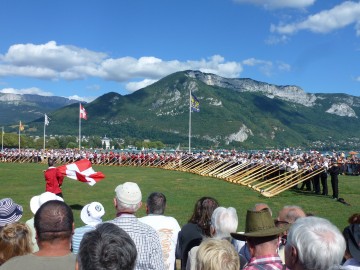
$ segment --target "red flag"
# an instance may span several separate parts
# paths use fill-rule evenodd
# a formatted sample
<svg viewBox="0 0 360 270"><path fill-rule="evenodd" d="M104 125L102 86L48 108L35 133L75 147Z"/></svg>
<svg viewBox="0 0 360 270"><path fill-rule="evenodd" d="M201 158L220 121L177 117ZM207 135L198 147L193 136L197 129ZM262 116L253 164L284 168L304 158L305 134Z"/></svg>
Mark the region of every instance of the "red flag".
<svg viewBox="0 0 360 270"><path fill-rule="evenodd" d="M106 177L105 176L102 172L95 172L92 167L92 165L90 161L86 159L82 159L73 163L65 165L60 166L57 168L63 175L68 177L72 179L87 183L92 186Z"/></svg>
<svg viewBox="0 0 360 270"><path fill-rule="evenodd" d="M85 109L80 103L80 118L87 120L87 114Z"/></svg>

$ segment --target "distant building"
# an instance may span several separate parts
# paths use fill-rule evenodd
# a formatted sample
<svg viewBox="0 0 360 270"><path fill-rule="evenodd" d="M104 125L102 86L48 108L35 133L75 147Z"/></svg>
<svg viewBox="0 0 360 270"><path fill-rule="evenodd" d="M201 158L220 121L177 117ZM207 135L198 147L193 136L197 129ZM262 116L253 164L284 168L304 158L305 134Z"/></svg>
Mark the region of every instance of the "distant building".
<svg viewBox="0 0 360 270"><path fill-rule="evenodd" d="M103 147L105 144L105 149L110 149L110 139L106 137L106 134L105 137L102 138L101 141Z"/></svg>

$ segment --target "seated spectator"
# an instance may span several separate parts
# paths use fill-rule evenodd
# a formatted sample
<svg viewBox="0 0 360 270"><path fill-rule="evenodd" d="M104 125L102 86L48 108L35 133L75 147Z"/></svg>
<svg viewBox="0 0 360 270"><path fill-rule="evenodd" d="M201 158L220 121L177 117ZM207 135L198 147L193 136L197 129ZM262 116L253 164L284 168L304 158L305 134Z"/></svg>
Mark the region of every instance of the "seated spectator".
<svg viewBox="0 0 360 270"><path fill-rule="evenodd" d="M60 197L50 192L45 192L41 194L36 196L33 196L30 201L30 208L31 212L35 215L40 206L46 202L52 200L56 200L63 201L63 198ZM34 215L32 218L26 221L26 224L29 228L31 232L32 241L33 247L33 252L38 252L39 248L36 241L36 234L34 224Z"/></svg>
<svg viewBox="0 0 360 270"><path fill-rule="evenodd" d="M287 242L285 248L285 259L286 265L289 269L304 270L316 269L319 270L326 270L338 268L343 258L346 246L344 238L336 226L335 226L327 220L319 217L305 217L303 218L299 218L290 228L287 238Z"/></svg>
<svg viewBox="0 0 360 270"><path fill-rule="evenodd" d="M290 206L284 206L279 212L277 219L275 220L275 224L277 227L281 227L286 226L290 224L293 224L298 218L305 217L306 215L304 211L303 211L301 207L294 205ZM280 242L279 245L279 250L278 252L281 259L284 264L285 262L284 247L285 247L287 235L287 231L284 231L281 236Z"/></svg>
<svg viewBox="0 0 360 270"><path fill-rule="evenodd" d="M139 221L135 214L142 205L142 194L138 184L131 182L126 182L116 187L115 192L114 205L117 211L115 219L108 221L118 226L128 233L136 245L138 257L137 257L135 269L140 270L144 270L153 269L160 270L164 269L164 264L162 254L162 250L159 237L156 231L150 226Z"/></svg>
<svg viewBox="0 0 360 270"><path fill-rule="evenodd" d="M239 253L241 261L241 265L243 266L244 262L244 260L246 264L249 260L250 262L251 256L250 251L247 243L243 242L244 241L237 240L239 244L240 242L244 243L246 243L241 246ZM268 204L264 203L257 203L252 210L254 211L258 211L267 210L270 214L272 217L272 211Z"/></svg>
<svg viewBox="0 0 360 270"><path fill-rule="evenodd" d="M13 257L1 266L1 270L37 269L58 270L67 270L75 268L76 256L70 252L71 239L74 229L74 223L73 214L71 208L62 201L51 200L43 204L36 213L34 221L36 232L37 242L39 247L39 251L35 253L22 256Z"/></svg>
<svg viewBox="0 0 360 270"><path fill-rule="evenodd" d="M234 238L242 241L246 241L250 252L251 258L249 262L245 265L244 269L250 270L257 269L269 269L280 270L284 267L280 258L277 253L277 250L280 234L284 231L288 229L288 227L277 228L268 210L265 209L260 211L248 210L246 218L245 233L230 233Z"/></svg>
<svg viewBox="0 0 360 270"><path fill-rule="evenodd" d="M24 223L16 222L15 223L7 224L0 232L0 265L1 265L11 258L17 256L25 255L31 253L32 253L31 232L29 228Z"/></svg>
<svg viewBox="0 0 360 270"><path fill-rule="evenodd" d="M351 224L344 229L343 233L345 240L346 244L346 248L344 258L346 260L343 265L342 269L360 269L360 224Z"/></svg>
<svg viewBox="0 0 360 270"><path fill-rule="evenodd" d="M175 250L177 242L178 234L180 230L180 226L176 219L172 217L163 215L165 211L166 205L166 198L164 194L158 192L154 192L149 195L146 205L146 210L147 216L138 219L143 223L147 224L156 230L159 236L162 247L163 257L166 269L173 270L175 269Z"/></svg>
<svg viewBox="0 0 360 270"><path fill-rule="evenodd" d="M190 251L192 247L197 246L201 243L203 237L210 237L210 222L213 211L219 206L218 202L214 198L210 197L202 197L196 202L193 213L187 224L184 225L179 233L177 246L176 251L176 258L181 259L181 270L185 270L188 256L188 252Z"/></svg>
<svg viewBox="0 0 360 270"><path fill-rule="evenodd" d="M0 229L6 225L14 222L19 221L22 216L23 212L23 210L22 206L17 204L10 198L5 198L0 200Z"/></svg>
<svg viewBox="0 0 360 270"><path fill-rule="evenodd" d="M77 255L79 247L84 234L89 231L95 229L96 225L100 224L102 221L102 216L106 213L102 204L98 202L92 202L92 203L85 205L82 209L80 215L81 220L87 225L80 227L79 227L75 229L74 234L72 238L72 252Z"/></svg>
<svg viewBox="0 0 360 270"><path fill-rule="evenodd" d="M198 251L196 255L196 270L240 270L240 263L238 254L234 248L229 241L225 240L215 239L205 239L200 245Z"/></svg>
<svg viewBox="0 0 360 270"><path fill-rule="evenodd" d="M133 270L136 264L137 252L135 244L129 235L125 231L114 224L110 223L102 223L92 230L84 234L80 246L75 270Z"/></svg>
<svg viewBox="0 0 360 270"><path fill-rule="evenodd" d="M238 217L235 208L231 207L227 208L221 207L217 207L214 211L212 215L211 220L210 233L212 238L217 239L222 239L227 240L230 242L233 240L230 233L237 231L238 223ZM193 270L197 268L195 268L196 262L196 256L199 246L195 246L189 251L188 256L186 267L187 270Z"/></svg>

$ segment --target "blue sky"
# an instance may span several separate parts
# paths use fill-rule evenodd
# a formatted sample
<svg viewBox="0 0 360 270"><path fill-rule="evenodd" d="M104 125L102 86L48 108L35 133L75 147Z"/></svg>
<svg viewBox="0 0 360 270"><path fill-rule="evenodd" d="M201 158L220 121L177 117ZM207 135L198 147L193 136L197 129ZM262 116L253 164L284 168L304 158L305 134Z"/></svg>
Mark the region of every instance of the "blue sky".
<svg viewBox="0 0 360 270"><path fill-rule="evenodd" d="M30 93L80 98L88 102L105 93L112 91L125 95L152 83L176 71L191 69L213 73L230 78L249 78L277 85L296 85L310 93L343 93L360 96L360 1L310 0L120 0L64 0L60 1L38 0L2 0L0 4L0 93Z"/></svg>

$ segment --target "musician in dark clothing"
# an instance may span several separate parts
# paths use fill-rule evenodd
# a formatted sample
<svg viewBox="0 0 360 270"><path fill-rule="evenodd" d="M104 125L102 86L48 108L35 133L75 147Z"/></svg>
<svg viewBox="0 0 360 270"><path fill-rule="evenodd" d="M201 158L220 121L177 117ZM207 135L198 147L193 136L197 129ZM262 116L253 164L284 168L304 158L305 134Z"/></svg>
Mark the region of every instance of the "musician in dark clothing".
<svg viewBox="0 0 360 270"><path fill-rule="evenodd" d="M336 161L334 161L332 166L329 168L328 173L330 174L331 178L331 182L333 193L332 199L338 199L338 176L340 172L340 169Z"/></svg>

